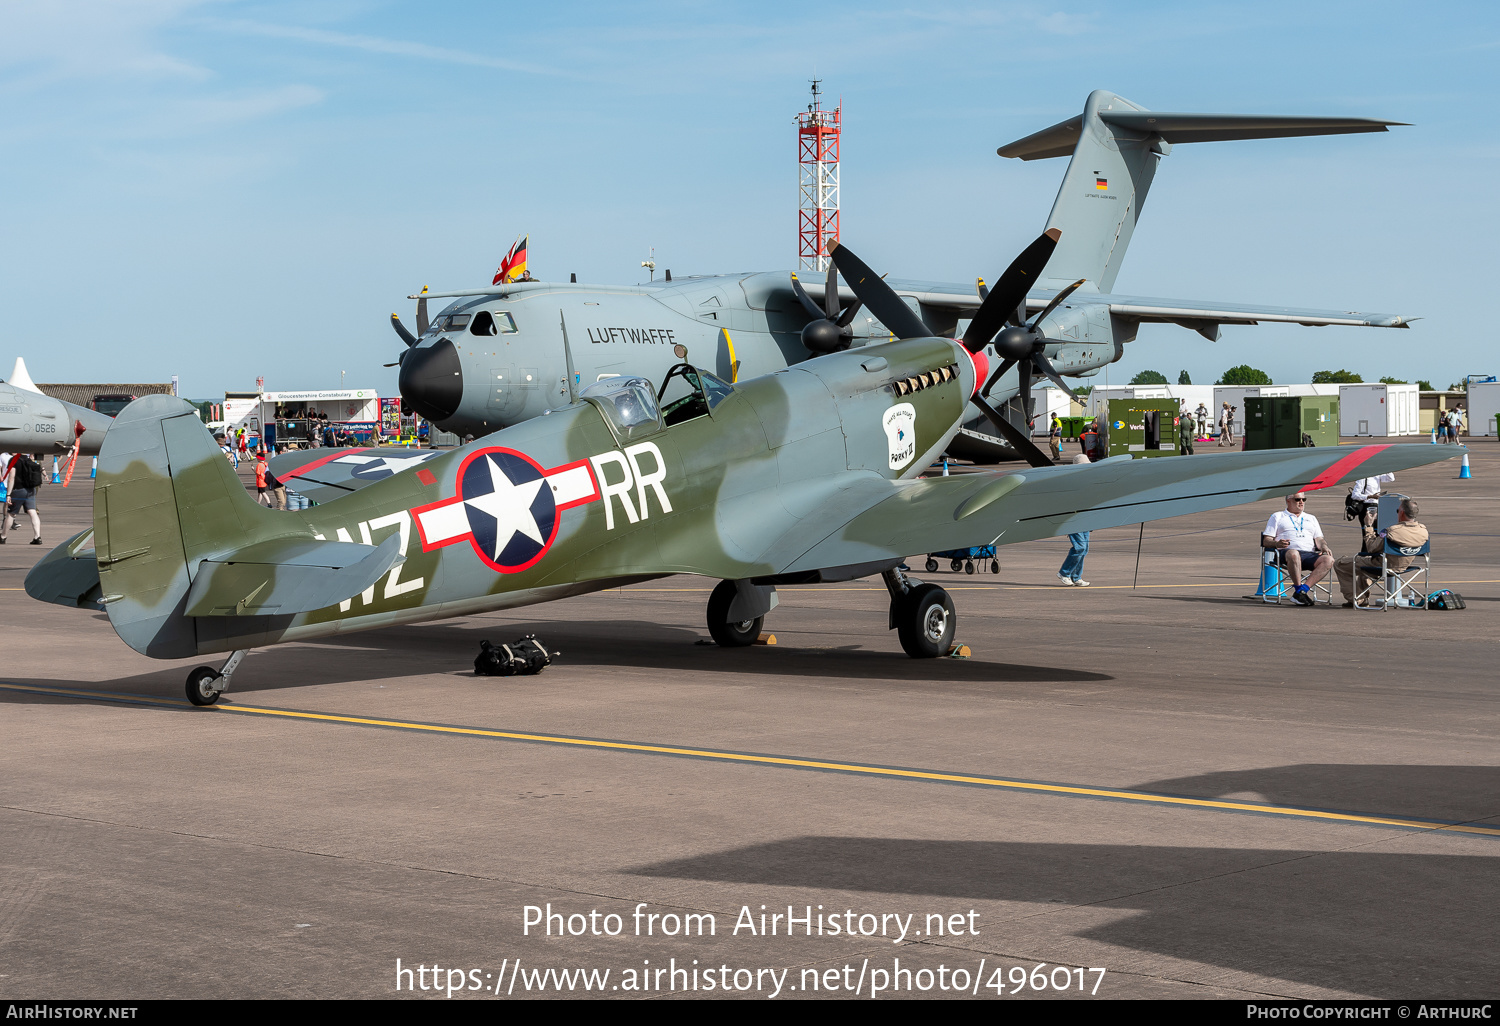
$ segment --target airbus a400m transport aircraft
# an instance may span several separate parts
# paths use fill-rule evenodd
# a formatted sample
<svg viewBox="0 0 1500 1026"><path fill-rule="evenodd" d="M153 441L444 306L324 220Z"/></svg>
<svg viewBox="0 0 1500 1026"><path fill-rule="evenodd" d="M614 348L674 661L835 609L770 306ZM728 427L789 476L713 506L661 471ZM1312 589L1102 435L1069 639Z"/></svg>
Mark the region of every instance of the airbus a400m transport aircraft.
<svg viewBox="0 0 1500 1026"><path fill-rule="evenodd" d="M776 601L775 588L881 574L891 594L889 621L910 656L933 657L949 651L957 618L944 589L908 576L899 566L909 552L1026 540L1222 507L1449 458L1452 450L1428 445L1289 450L1055 467L1022 436L1015 441L1036 466L1023 472L916 479L956 433L971 397L1004 432L1009 426L979 393L990 375L984 349L1052 254L1058 233L1053 229L1027 248L997 282L960 341L933 336L906 303L845 247L834 245L834 259L859 298L899 339L811 359L788 369L731 384L685 362L670 368L659 386L641 377L606 378L547 414L492 434L303 512L276 512L253 502L189 405L167 396L143 397L120 413L105 439L95 491L93 527L53 550L25 579L33 598L106 611L119 637L142 654L163 659L232 652L222 669L196 668L186 682L192 703L214 703L248 648L530 604L673 574L719 578L706 611L710 633L723 646L749 645Z"/></svg>
<svg viewBox="0 0 1500 1026"><path fill-rule="evenodd" d="M476 436L528 419L566 399L560 308L572 343L577 388L606 376L636 374L658 381L672 363L675 345L686 345L696 363L730 382L779 370L813 356L890 340L894 329L858 302L855 289L838 286L831 267L827 281L803 283L786 271L690 278L637 286L607 286L530 282L432 294L418 298L417 334L408 331L394 314L392 323L408 347L400 358L400 392L411 407L446 430ZM997 406L1020 394L1028 412L1032 378L1047 377L1066 390L1065 377L1089 377L1120 357L1142 322L1173 322L1216 340L1222 325L1278 321L1314 325L1407 326L1399 315L1153 298L1116 294L1112 290L1159 162L1179 143L1386 131L1391 122L1363 118L1192 114L1150 111L1109 92L1095 91L1080 115L998 149L1002 156L1031 160L1072 155L1046 226L1063 232L1063 241L986 353L1010 363L985 396ZM895 279L889 283L934 336L956 337L981 304L983 287ZM982 460L1008 455L967 429L949 446L954 455ZM429 321L428 301L440 298L457 300ZM971 406L966 423L981 417Z"/></svg>

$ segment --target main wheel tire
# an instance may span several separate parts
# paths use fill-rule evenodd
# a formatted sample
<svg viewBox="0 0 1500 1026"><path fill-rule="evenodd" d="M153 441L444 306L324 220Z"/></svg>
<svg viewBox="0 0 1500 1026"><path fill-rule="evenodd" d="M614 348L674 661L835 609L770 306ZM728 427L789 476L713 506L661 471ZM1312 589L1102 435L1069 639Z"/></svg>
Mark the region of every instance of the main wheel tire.
<svg viewBox="0 0 1500 1026"><path fill-rule="evenodd" d="M938 571L939 567L938 561L930 556L926 559L925 568L926 572L930 573L934 573Z"/></svg>
<svg viewBox="0 0 1500 1026"><path fill-rule="evenodd" d="M947 654L952 645L956 626L956 615L951 598L943 588L932 584L921 584L901 598L897 614L897 629L899 639L904 651L913 658L933 658Z"/></svg>
<svg viewBox="0 0 1500 1026"><path fill-rule="evenodd" d="M186 693L190 702L197 706L207 706L216 704L223 690L212 687L213 682L219 679L219 673L212 668L200 666L191 671L187 678Z"/></svg>
<svg viewBox="0 0 1500 1026"><path fill-rule="evenodd" d="M758 617L752 620L729 622L729 610L737 594L735 582L726 580L717 585L711 594L707 608L707 625L714 641L722 647L745 647L753 644L759 637L764 617Z"/></svg>

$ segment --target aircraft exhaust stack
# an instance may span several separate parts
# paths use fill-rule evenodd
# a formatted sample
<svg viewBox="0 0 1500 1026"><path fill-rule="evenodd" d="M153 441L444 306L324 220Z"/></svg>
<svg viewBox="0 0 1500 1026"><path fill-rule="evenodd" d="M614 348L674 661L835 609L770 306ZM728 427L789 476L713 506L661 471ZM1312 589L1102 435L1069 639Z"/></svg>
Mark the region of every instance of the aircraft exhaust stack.
<svg viewBox="0 0 1500 1026"><path fill-rule="evenodd" d="M1033 160L1072 155L1046 226L1063 230L1066 238L1058 247L1037 285L1042 288L1063 289L1079 278L1086 280L1085 291L1111 292L1158 164L1174 145L1183 143L1380 132L1402 123L1360 118L1187 113L1152 111L1105 90L1091 92L1080 115L998 148L999 156Z"/></svg>

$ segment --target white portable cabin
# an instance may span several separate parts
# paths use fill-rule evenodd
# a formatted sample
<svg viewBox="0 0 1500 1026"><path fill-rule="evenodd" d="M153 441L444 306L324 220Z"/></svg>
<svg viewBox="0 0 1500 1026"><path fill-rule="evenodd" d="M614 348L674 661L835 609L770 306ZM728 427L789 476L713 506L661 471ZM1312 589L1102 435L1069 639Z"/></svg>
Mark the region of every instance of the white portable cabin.
<svg viewBox="0 0 1500 1026"><path fill-rule="evenodd" d="M1143 399L1176 398L1182 403L1182 409L1191 414L1201 401L1207 408L1212 406L1214 387L1205 385L1157 385L1112 386L1108 388L1096 387L1089 393L1087 415L1094 416L1102 409L1107 410L1107 401L1114 399Z"/></svg>
<svg viewBox="0 0 1500 1026"><path fill-rule="evenodd" d="M1246 399L1250 397L1285 397L1293 394L1289 386L1266 385L1262 386L1231 386L1215 385L1213 389L1213 398L1210 404L1210 423L1211 433L1217 433L1217 427L1223 408L1223 403L1228 402L1234 409L1233 435L1237 440L1243 438L1245 429Z"/></svg>
<svg viewBox="0 0 1500 1026"><path fill-rule="evenodd" d="M1420 408L1418 386L1414 384L1346 384L1339 387L1340 415L1340 435L1347 437L1385 437L1415 435L1420 433Z"/></svg>
<svg viewBox="0 0 1500 1026"><path fill-rule="evenodd" d="M1051 416L1055 414L1059 417L1082 415L1085 408L1076 403L1062 390L1050 385L1047 387L1035 388L1032 395L1036 401L1032 432L1033 436L1047 436L1049 429Z"/></svg>
<svg viewBox="0 0 1500 1026"><path fill-rule="evenodd" d="M1471 381L1468 388L1464 424L1468 434L1474 436L1494 436L1496 432L1496 417L1500 412L1500 381L1483 382Z"/></svg>

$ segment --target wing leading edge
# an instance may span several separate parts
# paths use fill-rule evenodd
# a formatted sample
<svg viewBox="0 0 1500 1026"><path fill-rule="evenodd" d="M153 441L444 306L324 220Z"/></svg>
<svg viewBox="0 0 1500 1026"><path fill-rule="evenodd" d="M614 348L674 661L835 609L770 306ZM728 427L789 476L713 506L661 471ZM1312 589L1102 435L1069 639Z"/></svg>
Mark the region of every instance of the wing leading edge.
<svg viewBox="0 0 1500 1026"><path fill-rule="evenodd" d="M1007 544L1160 519L1254 502L1302 488L1319 489L1373 474L1392 473L1463 455L1463 450L1445 452L1426 445L1371 445L1351 447L1212 454L1184 459L1127 460L1120 457L1097 464L1031 469L1018 474L981 474L891 482L893 493L871 504L787 564L785 573L873 563L885 558L985 544Z"/></svg>

